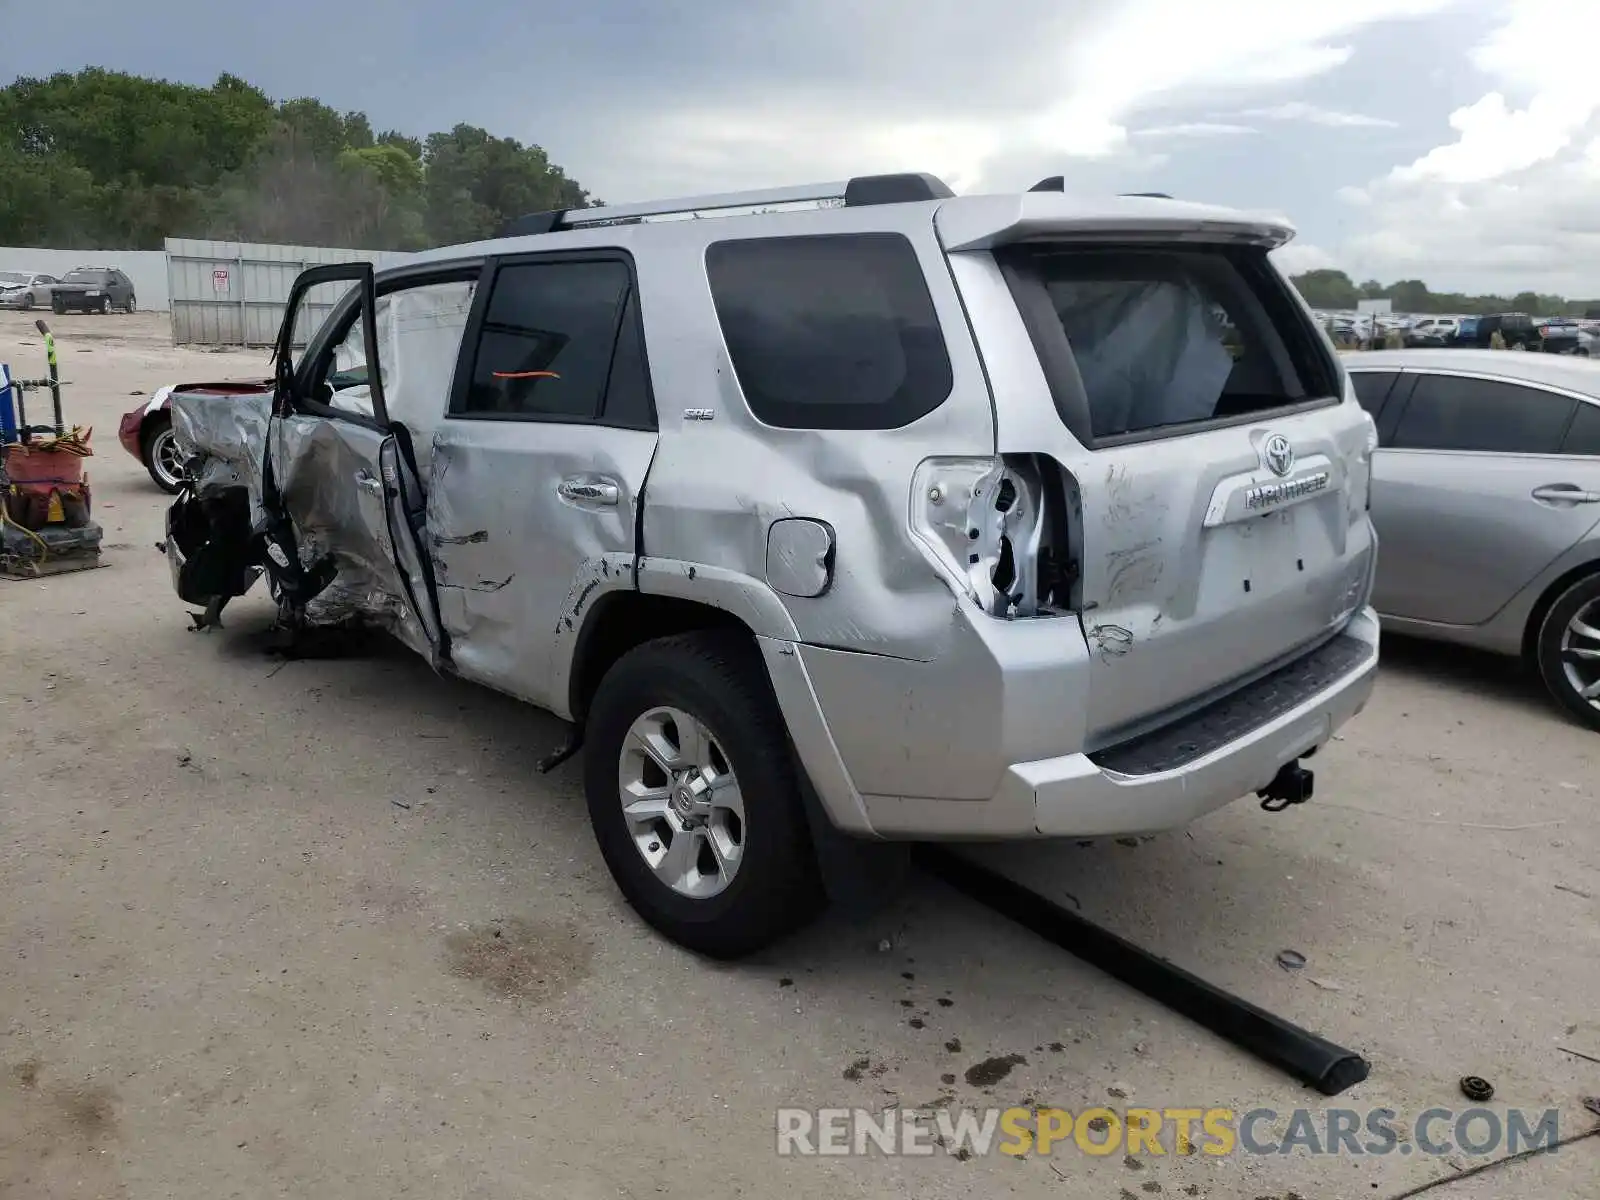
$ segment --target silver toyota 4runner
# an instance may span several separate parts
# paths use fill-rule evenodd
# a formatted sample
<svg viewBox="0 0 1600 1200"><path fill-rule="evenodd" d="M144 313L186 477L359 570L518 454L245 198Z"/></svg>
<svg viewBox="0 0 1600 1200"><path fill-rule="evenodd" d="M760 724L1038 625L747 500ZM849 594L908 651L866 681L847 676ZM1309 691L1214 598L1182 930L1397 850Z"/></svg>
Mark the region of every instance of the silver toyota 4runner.
<svg viewBox="0 0 1600 1200"><path fill-rule="evenodd" d="M284 631L296 638L354 623L382 626L442 671L518 696L571 722L593 826L613 878L642 917L679 943L718 957L751 952L810 919L828 894L824 844L1084 836L1170 829L1252 792L1278 808L1310 794L1304 759L1366 703L1377 671L1378 627L1368 603L1377 549L1366 509L1375 432L1327 339L1267 255L1293 235L1284 222L1159 197L1071 198L1054 179L1022 194L956 197L936 178L907 174L751 194L527 216L496 240L429 251L375 275L367 263L314 268L295 281L269 382L176 388L172 405L190 479L169 513L167 547L178 593L209 621L264 573Z"/></svg>

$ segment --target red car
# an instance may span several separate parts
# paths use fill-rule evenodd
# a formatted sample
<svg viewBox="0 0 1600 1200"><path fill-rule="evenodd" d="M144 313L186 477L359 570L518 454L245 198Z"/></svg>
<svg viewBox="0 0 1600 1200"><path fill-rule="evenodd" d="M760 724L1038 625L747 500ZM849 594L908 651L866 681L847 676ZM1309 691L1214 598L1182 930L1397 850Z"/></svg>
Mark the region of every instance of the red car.
<svg viewBox="0 0 1600 1200"><path fill-rule="evenodd" d="M117 438L125 449L142 463L156 484L169 494L175 494L181 489L183 457L172 427L170 400L173 392L202 391L230 394L256 394L272 388L271 381L252 380L174 385L159 388L152 397L121 417Z"/></svg>

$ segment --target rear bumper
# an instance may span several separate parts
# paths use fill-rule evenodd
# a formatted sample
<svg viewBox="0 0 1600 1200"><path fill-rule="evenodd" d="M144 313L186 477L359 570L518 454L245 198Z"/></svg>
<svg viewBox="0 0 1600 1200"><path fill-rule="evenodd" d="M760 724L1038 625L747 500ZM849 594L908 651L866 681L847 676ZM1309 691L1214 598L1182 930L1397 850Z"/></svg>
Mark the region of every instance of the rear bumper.
<svg viewBox="0 0 1600 1200"><path fill-rule="evenodd" d="M1098 836L1175 829L1266 786L1282 766L1319 747L1364 707L1376 682L1379 632L1377 614L1364 607L1335 639L1279 670L1165 729L1093 754L1077 753L1010 764L990 798L964 800L861 794L855 789L829 733L800 655L791 644L762 639L773 681L797 750L825 809L840 828L859 835L895 839L1014 839Z"/></svg>

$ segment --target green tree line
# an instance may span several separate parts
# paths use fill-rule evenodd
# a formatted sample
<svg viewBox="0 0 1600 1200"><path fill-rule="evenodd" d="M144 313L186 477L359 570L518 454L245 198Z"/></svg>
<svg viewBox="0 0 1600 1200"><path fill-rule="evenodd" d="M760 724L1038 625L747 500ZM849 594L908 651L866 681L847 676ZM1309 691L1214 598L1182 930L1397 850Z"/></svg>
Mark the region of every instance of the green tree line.
<svg viewBox="0 0 1600 1200"><path fill-rule="evenodd" d="M277 101L238 77L224 73L208 88L93 68L44 78L19 78L0 91L0 244L76 249L160 249L167 235L408 251L494 236L508 219L530 212L598 203L539 148L465 124L420 138L396 131L374 132L366 113L338 111L314 98Z"/></svg>
<svg viewBox="0 0 1600 1200"><path fill-rule="evenodd" d="M1309 306L1320 309L1353 310L1362 299L1390 299L1394 311L1412 314L1453 314L1466 315L1508 312L1519 312L1542 317L1565 316L1581 317L1592 311L1600 311L1600 300L1580 300L1526 291L1511 296L1432 292L1421 280L1404 280L1386 285L1372 279L1356 285L1345 272L1335 269L1317 269L1293 276L1292 281Z"/></svg>

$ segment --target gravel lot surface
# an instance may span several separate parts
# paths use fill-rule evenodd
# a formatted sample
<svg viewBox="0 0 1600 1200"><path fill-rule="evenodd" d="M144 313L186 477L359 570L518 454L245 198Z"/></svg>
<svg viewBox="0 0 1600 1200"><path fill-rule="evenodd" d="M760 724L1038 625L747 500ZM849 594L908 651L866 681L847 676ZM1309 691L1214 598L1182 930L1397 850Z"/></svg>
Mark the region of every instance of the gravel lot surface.
<svg viewBox="0 0 1600 1200"><path fill-rule="evenodd" d="M697 961L651 935L618 899L586 827L575 763L539 778L532 765L561 740L557 721L505 698L434 675L399 649L333 661L278 662L262 653L269 606L257 595L229 607L224 630L193 634L156 550L166 499L115 442L116 417L162 383L264 374L265 355L174 351L162 315L55 318L70 419L94 427L93 492L109 568L0 588L0 1196L219 1197L784 1197L962 1196L1387 1198L1486 1161L1470 1154L1091 1156L1069 1146L1048 1157L779 1158L774 1108L937 1104L1186 1107L1395 1109L1403 1126L1434 1105L1464 1111L1460 1076L1488 1077L1495 1111L1558 1108L1564 1137L1600 1123L1579 1105L1600 1086L1600 1060L1600 739L1566 722L1510 664L1391 640L1375 701L1318 759L1315 800L1276 817L1243 800L1191 829L1145 841L987 848L975 853L1088 916L1371 1059L1371 1079L1329 1102L922 875L870 919L832 918L758 961L725 968ZM1431 1190L1430 1198L1600 1196L1600 1137ZM44 354L29 319L0 313L0 360L36 375ZM1285 948L1305 955L1299 971L1275 964Z"/></svg>

